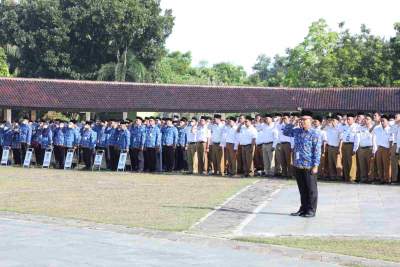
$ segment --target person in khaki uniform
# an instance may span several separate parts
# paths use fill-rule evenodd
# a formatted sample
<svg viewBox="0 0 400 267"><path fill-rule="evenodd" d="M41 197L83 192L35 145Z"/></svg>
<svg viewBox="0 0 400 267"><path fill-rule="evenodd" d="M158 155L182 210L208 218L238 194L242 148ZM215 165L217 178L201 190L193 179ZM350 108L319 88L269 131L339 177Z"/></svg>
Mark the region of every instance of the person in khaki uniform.
<svg viewBox="0 0 400 267"><path fill-rule="evenodd" d="M260 131L258 131L257 140L257 144L261 145L262 149L263 157L263 168L264 176L272 176L273 174L272 170L274 157L274 151L277 144L278 138L278 131L275 126L271 115L267 114L263 117L265 118L265 122L262 126Z"/></svg>
<svg viewBox="0 0 400 267"><path fill-rule="evenodd" d="M355 156L357 149L355 145L355 140L358 129L358 125L354 122L354 118L355 118L354 114L347 114L347 120L346 118L347 125L342 126L340 149L342 155L343 175L344 181L349 182L355 182L356 178L356 164L354 164L356 161Z"/></svg>
<svg viewBox="0 0 400 267"><path fill-rule="evenodd" d="M237 134L236 118L234 117L229 117L227 120L226 126L225 127L225 131L223 135L223 139L222 143L226 148L227 172L228 176L235 176L237 172L237 145L236 147L238 132Z"/></svg>
<svg viewBox="0 0 400 267"><path fill-rule="evenodd" d="M338 170L338 165L340 164L340 160L339 156L340 152L339 147L341 134L339 126L339 122L338 118L334 116L327 117L327 125L325 128L325 141L326 145L327 163L326 167L327 171L328 179L331 180L338 180L342 173Z"/></svg>
<svg viewBox="0 0 400 267"><path fill-rule="evenodd" d="M280 159L280 163L282 170L282 176L288 178L292 176L292 148L294 144L293 143L293 138L283 135L282 130L286 125L290 123L290 118L288 113L284 113L282 117L281 123L279 127L279 131L280 153L279 151Z"/></svg>
<svg viewBox="0 0 400 267"><path fill-rule="evenodd" d="M196 133L197 147L196 145L198 164L198 173L201 174L208 175L208 156L210 140L210 132L206 121L207 119L206 117L202 116L199 121L199 123L196 128Z"/></svg>
<svg viewBox="0 0 400 267"><path fill-rule="evenodd" d="M186 127L187 143L185 150L186 150L187 154L188 174L190 174L197 173L198 169L197 150L197 118L193 117L190 122L190 124Z"/></svg>
<svg viewBox="0 0 400 267"><path fill-rule="evenodd" d="M373 114L373 128L381 127L381 113L377 111L376 110ZM374 154L372 161L371 171L371 175L370 176L374 179L378 179L377 162Z"/></svg>
<svg viewBox="0 0 400 267"><path fill-rule="evenodd" d="M373 179L370 174L373 161L373 123L371 115L367 114L362 121L356 138L356 142L358 147L358 149L356 153L356 157L359 169L359 181L362 183L372 183Z"/></svg>
<svg viewBox="0 0 400 267"><path fill-rule="evenodd" d="M237 148L237 174L243 174L243 167L242 150L242 146L239 144ZM245 116L244 115L240 115L238 119L238 122L237 133L240 133L241 129L241 128L244 124L245 120Z"/></svg>
<svg viewBox="0 0 400 267"><path fill-rule="evenodd" d="M373 133L374 134L373 141L373 151L375 155L377 164L378 175L379 183L382 184L391 184L390 169L390 155L391 143L390 138L391 140L391 128L389 124L389 117L386 115L381 115L381 126L383 127L378 127L374 128Z"/></svg>
<svg viewBox="0 0 400 267"><path fill-rule="evenodd" d="M262 145L256 139L256 146L254 156L254 166L256 173L257 176L262 176L263 174L263 158ZM264 123L260 114L257 114L255 117L254 124L253 124L257 131L260 132L262 127L264 124Z"/></svg>
<svg viewBox="0 0 400 267"><path fill-rule="evenodd" d="M222 136L224 128L224 124L221 121L221 117L223 117L219 114L215 114L214 116L214 120L212 125L210 125L211 133L211 140L210 138L211 144L211 159L213 167L213 174L215 175L219 175L223 176L225 171L224 148L223 150L222 140Z"/></svg>
<svg viewBox="0 0 400 267"><path fill-rule="evenodd" d="M252 124L252 116L246 116L244 125L241 128L238 137L238 144L242 146L242 150L243 172L243 176L248 177L254 174L254 167L253 160L256 142L257 135L257 131Z"/></svg>

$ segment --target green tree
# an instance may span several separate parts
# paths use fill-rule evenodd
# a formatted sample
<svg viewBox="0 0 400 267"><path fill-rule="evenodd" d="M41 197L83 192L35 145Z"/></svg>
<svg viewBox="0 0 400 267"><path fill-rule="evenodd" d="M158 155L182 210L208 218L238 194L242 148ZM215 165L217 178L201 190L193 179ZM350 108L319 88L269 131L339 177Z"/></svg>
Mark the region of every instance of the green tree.
<svg viewBox="0 0 400 267"><path fill-rule="evenodd" d="M397 86L400 86L400 21L399 23L395 23L394 28L396 32L396 35L390 39L390 47L391 51L390 55L393 60L392 74L393 84Z"/></svg>
<svg viewBox="0 0 400 267"><path fill-rule="evenodd" d="M8 77L9 75L9 71L7 63L7 58L5 54L4 49L0 47L0 77Z"/></svg>

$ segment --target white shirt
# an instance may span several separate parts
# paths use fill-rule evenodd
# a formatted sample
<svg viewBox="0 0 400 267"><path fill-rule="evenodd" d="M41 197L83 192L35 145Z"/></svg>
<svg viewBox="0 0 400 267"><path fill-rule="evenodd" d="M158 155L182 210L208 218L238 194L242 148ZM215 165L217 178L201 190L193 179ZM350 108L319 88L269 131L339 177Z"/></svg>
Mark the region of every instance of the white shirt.
<svg viewBox="0 0 400 267"><path fill-rule="evenodd" d="M373 128L369 129L365 126L361 126L359 129L359 131L356 138L357 147L368 147L373 146L373 136L372 129Z"/></svg>
<svg viewBox="0 0 400 267"><path fill-rule="evenodd" d="M210 131L207 125L202 126L198 125L197 128L197 132L196 141L199 142L207 142L207 141L210 137Z"/></svg>
<svg viewBox="0 0 400 267"><path fill-rule="evenodd" d="M186 130L187 138L187 142L190 143L196 142L197 130L196 128L197 126L192 127L190 124L189 126L187 126L185 130ZM192 128L194 128L193 132L192 129Z"/></svg>
<svg viewBox="0 0 400 267"><path fill-rule="evenodd" d="M339 147L341 134L340 129L337 125L336 127L330 126L326 126L325 129L325 139L324 141L330 146Z"/></svg>
<svg viewBox="0 0 400 267"><path fill-rule="evenodd" d="M240 130L239 134L238 135L238 144L243 145L247 145L252 144L253 139L256 139L257 137L257 131L255 127L253 126L247 127L243 125Z"/></svg>
<svg viewBox="0 0 400 267"><path fill-rule="evenodd" d="M211 143L221 143L222 139L222 135L224 127L224 124L222 123L218 123L220 124L212 124L210 128L211 132Z"/></svg>
<svg viewBox="0 0 400 267"><path fill-rule="evenodd" d="M374 136L373 141L373 152L374 154L377 150L379 146L387 148L390 148L391 128L390 126L385 127L387 128L379 127L374 128L373 132Z"/></svg>
<svg viewBox="0 0 400 267"><path fill-rule="evenodd" d="M321 126L314 128L317 133L318 133L319 137L319 141L322 146L323 142L327 139L326 136L326 131L324 129L323 130Z"/></svg>
<svg viewBox="0 0 400 267"><path fill-rule="evenodd" d="M259 131L258 132L256 143L258 144L271 143L272 141L273 145L273 148L275 148L278 141L278 131L275 126L274 123L269 124L271 125L264 124L261 126Z"/></svg>
<svg viewBox="0 0 400 267"><path fill-rule="evenodd" d="M225 146L227 142L228 143L234 144L237 143L237 137L238 135L237 131L237 127L236 125L232 127L230 126L226 126L224 132L223 137L224 135L224 137L222 142Z"/></svg>

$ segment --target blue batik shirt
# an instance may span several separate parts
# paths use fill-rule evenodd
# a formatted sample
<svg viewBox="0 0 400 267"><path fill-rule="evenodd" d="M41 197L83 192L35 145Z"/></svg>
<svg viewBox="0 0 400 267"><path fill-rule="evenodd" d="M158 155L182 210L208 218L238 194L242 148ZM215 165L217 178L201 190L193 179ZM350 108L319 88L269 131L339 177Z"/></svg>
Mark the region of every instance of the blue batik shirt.
<svg viewBox="0 0 400 267"><path fill-rule="evenodd" d="M146 131L146 127L143 125L134 125L130 127L131 138L130 147L133 148L139 148L144 147Z"/></svg>
<svg viewBox="0 0 400 267"><path fill-rule="evenodd" d="M187 134L186 127L179 127L178 130L178 145L183 147L186 146L187 142Z"/></svg>
<svg viewBox="0 0 400 267"><path fill-rule="evenodd" d="M178 131L176 127L174 126L166 126L162 128L162 145L165 146L169 146L176 145L178 141Z"/></svg>
<svg viewBox="0 0 400 267"><path fill-rule="evenodd" d="M144 143L146 148L150 148L159 147L161 143L161 132L159 127L157 126L148 126L146 129L145 143Z"/></svg>
<svg viewBox="0 0 400 267"><path fill-rule="evenodd" d="M319 135L315 129L304 130L303 128L294 128L294 124L287 124L283 129L283 134L290 137L294 137L294 150L293 148L294 155L293 166L300 168L305 168L309 169L315 167L316 167L320 164L321 150L321 146L320 139Z"/></svg>

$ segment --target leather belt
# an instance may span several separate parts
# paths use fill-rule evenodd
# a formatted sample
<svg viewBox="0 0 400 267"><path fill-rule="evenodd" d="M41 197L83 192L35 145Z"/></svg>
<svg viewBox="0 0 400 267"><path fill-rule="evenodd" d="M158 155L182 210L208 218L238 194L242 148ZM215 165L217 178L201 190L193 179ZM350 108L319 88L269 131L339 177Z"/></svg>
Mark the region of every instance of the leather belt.
<svg viewBox="0 0 400 267"><path fill-rule="evenodd" d="M372 149L372 146L363 146L365 147L360 147L360 149Z"/></svg>

